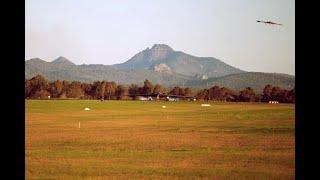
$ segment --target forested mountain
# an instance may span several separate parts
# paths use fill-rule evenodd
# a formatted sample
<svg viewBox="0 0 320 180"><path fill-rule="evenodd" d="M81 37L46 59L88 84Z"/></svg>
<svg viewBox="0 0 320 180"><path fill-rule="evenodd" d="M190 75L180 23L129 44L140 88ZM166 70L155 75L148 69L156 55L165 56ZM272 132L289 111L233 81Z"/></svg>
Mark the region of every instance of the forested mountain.
<svg viewBox="0 0 320 180"><path fill-rule="evenodd" d="M155 44L152 48L148 48L138 53L124 63L112 65L92 64L88 65L84 64L80 65L75 64L66 58L61 56L50 62L37 58L30 59L25 62L25 75L27 79L35 76L39 74L42 75L50 81L61 80L88 82L107 80L108 81L114 81L120 84L129 84L134 83L138 84L147 79L155 83L165 86L185 86L198 88L202 88L213 85L221 86L239 90L247 87L251 87L259 91L267 84L272 84L284 88L289 89L294 87L294 76L282 74L251 72L246 72L231 66L217 59L210 57L196 57L180 51L176 51L167 45L163 44Z"/></svg>

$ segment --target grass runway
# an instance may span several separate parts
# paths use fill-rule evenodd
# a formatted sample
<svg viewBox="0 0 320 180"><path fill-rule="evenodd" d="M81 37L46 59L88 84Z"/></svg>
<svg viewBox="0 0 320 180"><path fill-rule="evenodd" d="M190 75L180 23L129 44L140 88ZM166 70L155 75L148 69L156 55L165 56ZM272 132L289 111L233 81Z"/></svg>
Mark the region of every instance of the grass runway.
<svg viewBox="0 0 320 180"><path fill-rule="evenodd" d="M293 104L239 103L216 103L210 102L211 107L200 107L201 102L182 102L116 101L77 100L26 100L26 140L26 150L25 154L26 164L26 179L295 179L295 135L294 131L295 113L295 108ZM89 107L91 111L84 111L84 107ZM79 130L79 121L82 125ZM163 104L167 108L162 108Z"/></svg>

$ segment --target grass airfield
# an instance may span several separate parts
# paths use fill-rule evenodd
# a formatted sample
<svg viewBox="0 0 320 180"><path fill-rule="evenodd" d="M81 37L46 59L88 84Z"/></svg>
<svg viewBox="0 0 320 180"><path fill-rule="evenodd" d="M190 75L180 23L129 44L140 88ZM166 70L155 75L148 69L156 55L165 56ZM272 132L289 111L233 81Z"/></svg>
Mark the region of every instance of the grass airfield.
<svg viewBox="0 0 320 180"><path fill-rule="evenodd" d="M203 102L127 101L67 100L26 100L26 140L26 157L26 179L295 179L295 136L294 132L295 108L293 104L239 103L216 103L210 102L211 107L200 107ZM91 111L83 111L87 106ZM167 108L162 108L163 104Z"/></svg>

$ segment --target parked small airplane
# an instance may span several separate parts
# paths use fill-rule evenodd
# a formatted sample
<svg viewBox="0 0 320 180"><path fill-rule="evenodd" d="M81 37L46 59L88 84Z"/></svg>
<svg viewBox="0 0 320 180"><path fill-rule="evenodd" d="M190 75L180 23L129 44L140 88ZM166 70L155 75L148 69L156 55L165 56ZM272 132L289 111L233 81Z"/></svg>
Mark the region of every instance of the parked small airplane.
<svg viewBox="0 0 320 180"><path fill-rule="evenodd" d="M265 23L266 24L277 25L281 25L283 24L274 23L276 22L267 21L263 21L257 20L257 22Z"/></svg>

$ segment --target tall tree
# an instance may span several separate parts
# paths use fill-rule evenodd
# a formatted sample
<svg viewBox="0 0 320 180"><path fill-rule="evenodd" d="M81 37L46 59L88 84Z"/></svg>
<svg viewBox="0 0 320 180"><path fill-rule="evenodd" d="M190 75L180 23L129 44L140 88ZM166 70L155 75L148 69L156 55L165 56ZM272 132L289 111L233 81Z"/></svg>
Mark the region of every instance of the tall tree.
<svg viewBox="0 0 320 180"><path fill-rule="evenodd" d="M256 95L254 91L251 87L248 87L244 89L245 90L240 91L240 93L239 97L240 101L246 102L250 102L255 101L256 97Z"/></svg>
<svg viewBox="0 0 320 180"><path fill-rule="evenodd" d="M61 81L59 80L57 80L51 83L50 84L50 92L52 96L52 97L56 98L59 97L62 92L63 88L63 85Z"/></svg>
<svg viewBox="0 0 320 180"><path fill-rule="evenodd" d="M47 98L50 94L48 91L49 85L48 81L42 76L40 75L38 75L30 79L30 86L31 86L30 90L30 94L31 98Z"/></svg>
<svg viewBox="0 0 320 180"><path fill-rule="evenodd" d="M181 90L181 88L177 86L173 88L169 93L171 95L180 95L181 92L180 88Z"/></svg>
<svg viewBox="0 0 320 180"><path fill-rule="evenodd" d="M67 94L69 91L69 82L65 80L63 80L62 83L62 91L59 96L59 98L67 98Z"/></svg>
<svg viewBox="0 0 320 180"><path fill-rule="evenodd" d="M272 88L271 95L271 99L274 101L281 101L281 96L282 98L283 91L280 87L276 86Z"/></svg>
<svg viewBox="0 0 320 180"><path fill-rule="evenodd" d="M220 87L218 86L215 86L211 87L208 91L208 99L211 100L220 100L220 98L222 98L221 92L220 91Z"/></svg>
<svg viewBox="0 0 320 180"><path fill-rule="evenodd" d="M84 93L84 98L87 99L92 99L93 97L92 98L90 94L91 88L91 84L85 83L81 83L81 88Z"/></svg>
<svg viewBox="0 0 320 180"><path fill-rule="evenodd" d="M150 81L146 79L144 82L143 90L143 94L151 94L153 91L153 85Z"/></svg>
<svg viewBox="0 0 320 180"><path fill-rule="evenodd" d="M163 89L162 89L161 85L157 84L154 86L153 93L156 94L162 94L163 93Z"/></svg>
<svg viewBox="0 0 320 180"><path fill-rule="evenodd" d="M271 100L272 96L271 98L272 88L273 88L272 85L269 84L264 87L261 99L263 102L267 102Z"/></svg>
<svg viewBox="0 0 320 180"><path fill-rule="evenodd" d="M104 99L105 92L106 88L106 83L107 82L103 81L99 83L96 90L97 94L97 97L100 99Z"/></svg>
<svg viewBox="0 0 320 180"><path fill-rule="evenodd" d="M235 92L234 92L230 89L223 87L221 88L220 89L220 93L221 95L220 100L227 101L234 101L236 96Z"/></svg>
<svg viewBox="0 0 320 180"><path fill-rule="evenodd" d="M142 87L138 87L138 94L145 94L144 91L145 93L143 85Z"/></svg>
<svg viewBox="0 0 320 180"><path fill-rule="evenodd" d="M184 91L184 95L187 96L191 96L192 94L192 90L189 88L185 88Z"/></svg>
<svg viewBox="0 0 320 180"><path fill-rule="evenodd" d="M184 88L180 88L179 86L179 94L177 95L184 96L185 96L185 89Z"/></svg>
<svg viewBox="0 0 320 180"><path fill-rule="evenodd" d="M209 99L208 96L209 92L208 89L204 89L200 90L196 95L196 98L200 100L208 100Z"/></svg>
<svg viewBox="0 0 320 180"><path fill-rule="evenodd" d="M82 98L84 95L84 93L81 87L81 83L76 81L73 81L69 86L67 94L68 99L69 98Z"/></svg>
<svg viewBox="0 0 320 180"><path fill-rule="evenodd" d="M111 81L112 82L106 82L105 89L105 95L110 101L110 99L114 99L115 97L116 88L117 86L115 82Z"/></svg>
<svg viewBox="0 0 320 180"><path fill-rule="evenodd" d="M139 93L139 88L137 84L131 84L129 87L128 91L131 98L132 97L134 99L136 99L136 97Z"/></svg>
<svg viewBox="0 0 320 180"><path fill-rule="evenodd" d="M99 97L99 87L101 83L100 81L94 81L92 85L91 86L90 94L93 99L98 99Z"/></svg>
<svg viewBox="0 0 320 180"><path fill-rule="evenodd" d="M124 86L122 85L118 85L116 89L116 96L118 100L121 100L127 98L125 97L127 94L127 92Z"/></svg>
<svg viewBox="0 0 320 180"><path fill-rule="evenodd" d="M293 88L293 89L289 91L286 98L286 102L293 103L295 103L295 88Z"/></svg>

